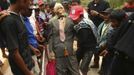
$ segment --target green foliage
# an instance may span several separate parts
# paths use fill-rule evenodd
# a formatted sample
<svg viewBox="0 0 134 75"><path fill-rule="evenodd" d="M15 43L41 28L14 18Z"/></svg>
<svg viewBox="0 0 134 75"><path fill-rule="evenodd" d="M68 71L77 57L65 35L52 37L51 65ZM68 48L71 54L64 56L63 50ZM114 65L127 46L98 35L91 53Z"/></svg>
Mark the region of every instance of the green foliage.
<svg viewBox="0 0 134 75"><path fill-rule="evenodd" d="M109 2L111 7L114 8L120 8L124 3L125 2L128 0L105 0ZM81 0L81 2L82 6L87 7L88 3L93 0ZM57 0L57 2L61 2L61 0ZM46 1L50 1L52 0L48 0Z"/></svg>
<svg viewBox="0 0 134 75"><path fill-rule="evenodd" d="M120 8L124 3L125 2L128 0L106 0L110 3L111 7L116 8Z"/></svg>
<svg viewBox="0 0 134 75"><path fill-rule="evenodd" d="M114 8L120 8L124 3L125 2L128 0L105 0L109 2L111 7ZM93 1L91 0L81 0L81 2L83 6L87 6L90 1Z"/></svg>

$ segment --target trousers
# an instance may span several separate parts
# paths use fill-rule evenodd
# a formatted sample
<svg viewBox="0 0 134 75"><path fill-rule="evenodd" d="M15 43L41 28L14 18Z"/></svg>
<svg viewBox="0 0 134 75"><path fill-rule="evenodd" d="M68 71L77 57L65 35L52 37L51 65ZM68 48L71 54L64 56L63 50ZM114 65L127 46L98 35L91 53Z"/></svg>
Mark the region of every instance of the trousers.
<svg viewBox="0 0 134 75"><path fill-rule="evenodd" d="M75 55L71 55L73 56L60 57L58 58L57 56L56 61L56 68L57 74L55 75L80 75L78 65L78 63Z"/></svg>

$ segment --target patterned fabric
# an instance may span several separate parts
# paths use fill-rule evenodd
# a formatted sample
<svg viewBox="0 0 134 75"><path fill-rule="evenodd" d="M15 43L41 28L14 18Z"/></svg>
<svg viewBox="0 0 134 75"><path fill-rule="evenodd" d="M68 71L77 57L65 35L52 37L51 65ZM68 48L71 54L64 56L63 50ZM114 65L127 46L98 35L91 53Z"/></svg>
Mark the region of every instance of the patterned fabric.
<svg viewBox="0 0 134 75"><path fill-rule="evenodd" d="M74 28L76 31L77 33L80 29L85 28L91 28L95 37L96 37L97 40L98 38L99 37L97 32L97 28L94 24L93 22L88 19L82 18L84 19L80 22L79 23L79 24L74 26Z"/></svg>
<svg viewBox="0 0 134 75"><path fill-rule="evenodd" d="M89 25L83 22L82 24L82 22L79 24L74 26L74 28L76 31L77 33L80 29L85 28L91 28Z"/></svg>
<svg viewBox="0 0 134 75"><path fill-rule="evenodd" d="M98 34L100 35L99 42L99 46L102 46L106 44L107 40L107 36L109 31L112 30L111 23L105 23L105 21L101 23L98 28Z"/></svg>

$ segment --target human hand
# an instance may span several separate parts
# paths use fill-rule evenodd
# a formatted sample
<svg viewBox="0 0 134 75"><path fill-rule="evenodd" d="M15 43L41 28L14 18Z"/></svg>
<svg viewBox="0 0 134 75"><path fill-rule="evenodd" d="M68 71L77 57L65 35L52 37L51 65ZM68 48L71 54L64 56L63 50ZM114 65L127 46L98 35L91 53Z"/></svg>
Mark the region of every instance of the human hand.
<svg viewBox="0 0 134 75"><path fill-rule="evenodd" d="M0 21L5 17L10 14L9 13L9 11L8 13L5 9L4 11L1 11L0 14Z"/></svg>
<svg viewBox="0 0 134 75"><path fill-rule="evenodd" d="M91 10L90 13L92 16L96 16L100 13L94 10Z"/></svg>
<svg viewBox="0 0 134 75"><path fill-rule="evenodd" d="M45 49L45 46L44 46L40 44L38 46L39 49Z"/></svg>
<svg viewBox="0 0 134 75"><path fill-rule="evenodd" d="M105 57L108 53L108 51L106 50L104 50L98 55L103 56Z"/></svg>
<svg viewBox="0 0 134 75"><path fill-rule="evenodd" d="M36 39L40 42L44 42L45 40L45 38L40 34L41 35L36 35Z"/></svg>
<svg viewBox="0 0 134 75"><path fill-rule="evenodd" d="M55 55L53 51L49 52L48 56L49 60L50 61L55 59Z"/></svg>
<svg viewBox="0 0 134 75"><path fill-rule="evenodd" d="M45 41L45 39L42 35L40 40L42 41L40 42L43 42Z"/></svg>
<svg viewBox="0 0 134 75"><path fill-rule="evenodd" d="M41 52L37 49L34 49L34 54L38 57L42 56L41 55Z"/></svg>

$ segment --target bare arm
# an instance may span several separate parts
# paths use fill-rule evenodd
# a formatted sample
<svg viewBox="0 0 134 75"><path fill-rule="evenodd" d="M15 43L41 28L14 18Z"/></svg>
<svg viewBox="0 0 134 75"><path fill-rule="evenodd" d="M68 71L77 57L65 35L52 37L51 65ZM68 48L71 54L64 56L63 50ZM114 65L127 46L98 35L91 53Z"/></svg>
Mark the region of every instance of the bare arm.
<svg viewBox="0 0 134 75"><path fill-rule="evenodd" d="M17 65L22 71L25 75L33 75L30 70L29 70L24 62L24 61L20 55L19 52L18 48L17 50L16 48L13 54L13 57L15 62Z"/></svg>

